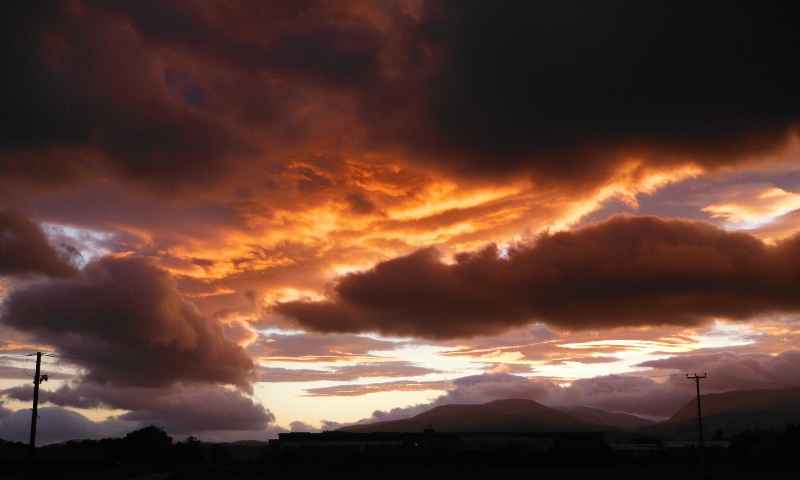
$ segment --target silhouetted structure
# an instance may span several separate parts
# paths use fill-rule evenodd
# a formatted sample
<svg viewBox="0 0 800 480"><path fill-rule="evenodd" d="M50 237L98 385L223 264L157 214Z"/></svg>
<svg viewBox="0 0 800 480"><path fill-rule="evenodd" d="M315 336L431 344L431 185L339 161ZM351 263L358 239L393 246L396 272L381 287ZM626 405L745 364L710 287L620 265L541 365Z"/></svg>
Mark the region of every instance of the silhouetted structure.
<svg viewBox="0 0 800 480"><path fill-rule="evenodd" d="M427 449L468 450L486 450L504 448L538 451L569 449L597 449L606 447L604 432L449 432L439 433L430 428L418 433L406 432L381 432L363 433L336 431L327 431L319 433L300 432L280 433L278 440L270 441L270 448L280 450L304 447L321 448L340 448L356 450L363 450L369 447L397 447Z"/></svg>

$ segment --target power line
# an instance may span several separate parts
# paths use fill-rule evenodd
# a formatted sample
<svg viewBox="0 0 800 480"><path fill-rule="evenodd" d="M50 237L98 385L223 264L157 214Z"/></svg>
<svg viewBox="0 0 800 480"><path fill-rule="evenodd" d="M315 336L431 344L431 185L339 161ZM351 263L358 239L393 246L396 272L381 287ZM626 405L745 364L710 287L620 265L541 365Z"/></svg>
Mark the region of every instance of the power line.
<svg viewBox="0 0 800 480"><path fill-rule="evenodd" d="M336 372L320 372L316 374L305 374L301 371L295 372L290 371L282 372L275 372L252 370L224 369L186 365L166 364L147 362L126 361L106 359L51 353L43 353L42 356L95 363L110 364L123 366L157 368L189 370L207 372L237 374L262 377L294 377L301 376L306 379L335 381ZM787 387L800 388L800 385L766 380L761 380L714 373L715 377L721 377L748 382L779 385ZM647 378L664 378L684 376L683 373L656 375L643 374L639 375L630 374L633 376L639 376ZM22 355L23 360L36 354ZM6 355L1 357L16 358L16 356Z"/></svg>
<svg viewBox="0 0 800 480"><path fill-rule="evenodd" d="M154 363L125 361L83 357L69 355L55 354L43 354L43 356L88 362L138 367L177 369L221 373L239 374L257 376L263 378L275 376L296 377L301 377L305 379L335 381L336 372L320 372L317 374L309 374L301 372L269 372L249 370L223 369L185 365L164 364Z"/></svg>

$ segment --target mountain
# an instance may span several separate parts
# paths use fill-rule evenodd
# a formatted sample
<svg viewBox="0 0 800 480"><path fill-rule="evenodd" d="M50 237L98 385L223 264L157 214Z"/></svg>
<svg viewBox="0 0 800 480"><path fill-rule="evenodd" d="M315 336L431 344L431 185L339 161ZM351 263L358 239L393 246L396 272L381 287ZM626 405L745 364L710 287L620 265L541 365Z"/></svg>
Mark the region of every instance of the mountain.
<svg viewBox="0 0 800 480"><path fill-rule="evenodd" d="M763 411L788 412L800 412L800 388L789 388L785 389L743 390L701 395L701 409L704 418L724 414ZM697 406L696 401L692 400L674 414L668 421L673 422L678 422L697 418Z"/></svg>
<svg viewBox="0 0 800 480"><path fill-rule="evenodd" d="M711 438L720 429L727 438L746 429L783 429L791 422L800 423L800 388L787 388L785 389L743 390L701 395L701 404L704 438ZM668 421L653 425L635 429L639 432L664 438L685 439L696 439L698 435L696 400L691 400L674 414Z"/></svg>
<svg viewBox="0 0 800 480"><path fill-rule="evenodd" d="M520 399L505 399L477 405L450 404L438 406L411 418L344 427L339 430L355 432L419 432L431 425L434 430L442 432L501 432L564 431L593 431L604 430L603 426L580 420L570 415L545 406L532 400Z"/></svg>
<svg viewBox="0 0 800 480"><path fill-rule="evenodd" d="M698 438L696 400L691 400L666 421L655 423L639 417L582 406L550 408L532 400L516 399L505 399L477 405L454 404L437 406L412 418L344 427L339 430L355 432L418 432L431 425L435 431L486 432L558 431L606 431L609 443L624 443L637 436L654 436L666 439L694 439ZM710 439L721 429L726 438L747 429L783 429L791 422L800 423L800 388L737 391L701 395L704 438Z"/></svg>
<svg viewBox="0 0 800 480"><path fill-rule="evenodd" d="M621 413L612 413L604 410L583 406L569 406L565 407L553 407L557 410L567 414L581 421L602 425L628 429L656 424L656 422L633 415Z"/></svg>

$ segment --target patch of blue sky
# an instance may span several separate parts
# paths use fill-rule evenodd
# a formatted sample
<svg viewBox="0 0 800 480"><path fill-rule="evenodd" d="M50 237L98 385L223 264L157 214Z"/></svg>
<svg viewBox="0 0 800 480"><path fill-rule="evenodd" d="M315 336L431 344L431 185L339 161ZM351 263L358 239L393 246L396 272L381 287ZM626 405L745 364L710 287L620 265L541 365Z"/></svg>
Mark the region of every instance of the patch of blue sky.
<svg viewBox="0 0 800 480"><path fill-rule="evenodd" d="M299 329L294 329L274 327L269 327L267 328L254 328L254 331L258 333L261 337L269 337L275 335L302 335L307 333L306 331Z"/></svg>
<svg viewBox="0 0 800 480"><path fill-rule="evenodd" d="M716 321L713 327L699 333L697 337L697 341L701 348L723 348L736 346L749 345L755 343L757 338L766 335L762 332L754 332L745 324Z"/></svg>
<svg viewBox="0 0 800 480"><path fill-rule="evenodd" d="M79 263L78 267L81 267L95 258L104 256L113 252L109 245L115 237L114 233L48 223L43 223L41 226L43 231L49 238L60 237L66 237L71 245L79 251L81 258L77 260Z"/></svg>

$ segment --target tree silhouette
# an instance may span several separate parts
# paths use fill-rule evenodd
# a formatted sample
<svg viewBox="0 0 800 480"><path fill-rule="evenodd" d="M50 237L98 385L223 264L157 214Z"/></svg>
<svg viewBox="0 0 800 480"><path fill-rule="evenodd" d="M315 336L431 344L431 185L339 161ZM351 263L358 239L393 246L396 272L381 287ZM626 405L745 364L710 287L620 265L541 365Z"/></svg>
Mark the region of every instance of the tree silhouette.
<svg viewBox="0 0 800 480"><path fill-rule="evenodd" d="M151 424L151 425L129 433L124 437L123 442L128 455L128 460L135 462L149 462L158 467L162 467L170 465L173 457L172 444L172 438L167 434L163 428Z"/></svg>

